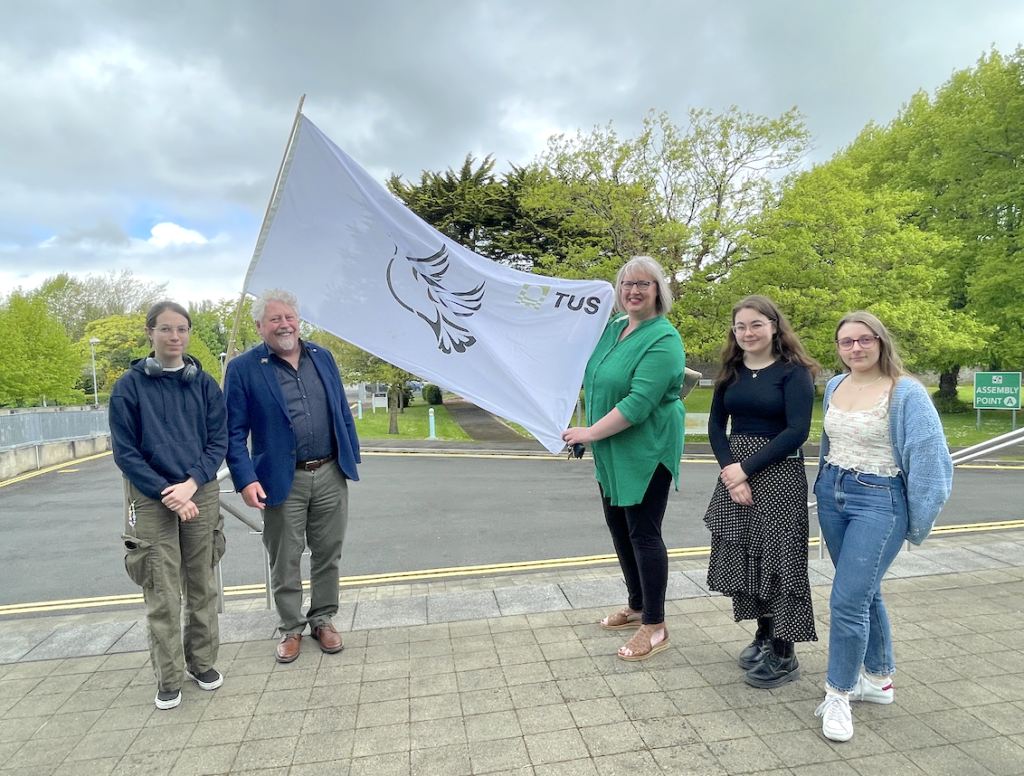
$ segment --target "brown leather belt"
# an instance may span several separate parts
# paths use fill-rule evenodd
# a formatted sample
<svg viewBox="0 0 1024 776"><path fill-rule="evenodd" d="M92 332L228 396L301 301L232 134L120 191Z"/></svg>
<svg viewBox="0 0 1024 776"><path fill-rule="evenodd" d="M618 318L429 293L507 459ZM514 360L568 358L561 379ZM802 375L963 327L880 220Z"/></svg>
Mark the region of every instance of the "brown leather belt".
<svg viewBox="0 0 1024 776"><path fill-rule="evenodd" d="M334 460L333 454L322 458L303 461L300 460L296 461L296 469L300 470L311 471L315 470L328 463Z"/></svg>

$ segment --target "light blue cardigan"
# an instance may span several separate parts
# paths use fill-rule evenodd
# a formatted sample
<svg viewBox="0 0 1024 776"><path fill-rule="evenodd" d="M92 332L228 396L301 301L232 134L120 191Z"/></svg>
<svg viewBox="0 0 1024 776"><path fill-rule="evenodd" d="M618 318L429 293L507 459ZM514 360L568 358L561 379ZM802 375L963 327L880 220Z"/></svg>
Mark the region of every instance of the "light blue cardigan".
<svg viewBox="0 0 1024 776"><path fill-rule="evenodd" d="M906 539L919 546L930 533L937 517L951 492L953 467L939 416L924 386L912 378L904 377L898 381L893 393L889 409L890 440L894 457L905 484L909 519ZM825 389L823 408L827 413L830 398L835 389L848 374L840 374L830 380ZM819 475L825 464L825 457L829 451L829 438L823 430L819 462Z"/></svg>

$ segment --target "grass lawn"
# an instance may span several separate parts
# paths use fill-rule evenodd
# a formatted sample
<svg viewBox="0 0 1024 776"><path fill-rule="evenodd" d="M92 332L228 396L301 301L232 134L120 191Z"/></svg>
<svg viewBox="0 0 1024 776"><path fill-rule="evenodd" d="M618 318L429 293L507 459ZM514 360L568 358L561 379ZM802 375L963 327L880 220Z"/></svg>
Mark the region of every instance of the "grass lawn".
<svg viewBox="0 0 1024 776"><path fill-rule="evenodd" d="M388 410L379 410L375 413L364 410L363 420L355 419L357 433L361 439L427 439L429 434L428 405L417 400L398 415L399 435L388 435L390 418ZM447 409L443 405L433 406L435 413L435 434L438 439L453 441L471 441L462 429L455 423Z"/></svg>
<svg viewBox="0 0 1024 776"><path fill-rule="evenodd" d="M1012 413L1008 411L988 410L982 412L982 420L981 431L977 429L977 410L969 409L966 413L940 415L949 445L953 447L965 447L974 445L1008 432L1012 430ZM697 387L693 390L683 403L688 413L709 413L714 389ZM808 439L815 444L820 438L822 428L821 389L813 410L811 431ZM959 386L958 391L959 398L969 406L973 403L973 386ZM707 437L700 435L687 435L686 442L707 442ZM1018 428L1024 427L1024 413L1018 413ZM934 393L935 387L929 386L929 393Z"/></svg>
<svg viewBox="0 0 1024 776"><path fill-rule="evenodd" d="M982 424L980 432L976 427L977 415L974 409L964 413L940 415L950 447L967 447L1011 431L1012 420L1010 411L985 410L982 414ZM360 439L427 439L429 431L427 405L417 400L399 415L399 435L388 436L389 416L387 411L364 412L364 418L355 422ZM444 405L435 407L435 431L438 439L455 441L472 441L453 420ZM684 403L688 413L709 413L714 389L697 387L691 392ZM816 443L820 439L822 427L821 395L814 405L809 442ZM962 386L958 388L960 399L970 406L973 395L973 386ZM699 443L708 441L706 436L689 434L686 438L686 443ZM532 438L526 430L517 424L508 423L526 438ZM1024 413L1018 416L1018 427L1024 426Z"/></svg>

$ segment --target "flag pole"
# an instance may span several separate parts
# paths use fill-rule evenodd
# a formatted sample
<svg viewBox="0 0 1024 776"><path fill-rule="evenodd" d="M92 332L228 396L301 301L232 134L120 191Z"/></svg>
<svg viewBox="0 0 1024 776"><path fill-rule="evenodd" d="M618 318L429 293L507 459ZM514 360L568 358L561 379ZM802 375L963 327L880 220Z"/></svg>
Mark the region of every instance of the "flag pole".
<svg viewBox="0 0 1024 776"><path fill-rule="evenodd" d="M291 130L263 220L248 272L243 286L245 286L256 262L273 205L278 195L278 191L287 159L291 150L306 95L304 93L300 98ZM225 364L233 358L234 344L240 323L247 288L243 287L237 306L233 325L228 342Z"/></svg>

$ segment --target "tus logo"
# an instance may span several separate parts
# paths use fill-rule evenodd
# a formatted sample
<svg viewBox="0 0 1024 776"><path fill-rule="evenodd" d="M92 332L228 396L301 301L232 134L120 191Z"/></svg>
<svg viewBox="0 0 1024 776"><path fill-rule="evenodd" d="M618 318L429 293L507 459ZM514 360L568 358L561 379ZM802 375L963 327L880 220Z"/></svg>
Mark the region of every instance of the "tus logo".
<svg viewBox="0 0 1024 776"><path fill-rule="evenodd" d="M550 291L550 286L538 285L524 284L518 296L515 301L515 304L519 304L533 309L540 310Z"/></svg>
<svg viewBox="0 0 1024 776"><path fill-rule="evenodd" d="M555 309L560 308L565 301L565 306L568 310L577 311L583 310L586 314L591 315L596 314L600 308L600 298L592 296L588 297L578 296L556 291L556 296Z"/></svg>
<svg viewBox="0 0 1024 776"><path fill-rule="evenodd" d="M600 308L600 298L579 296L562 292L555 292L554 309L566 309L572 311L582 311L589 315L596 314ZM522 305L539 311L551 292L551 286L541 285L524 284L514 303Z"/></svg>

